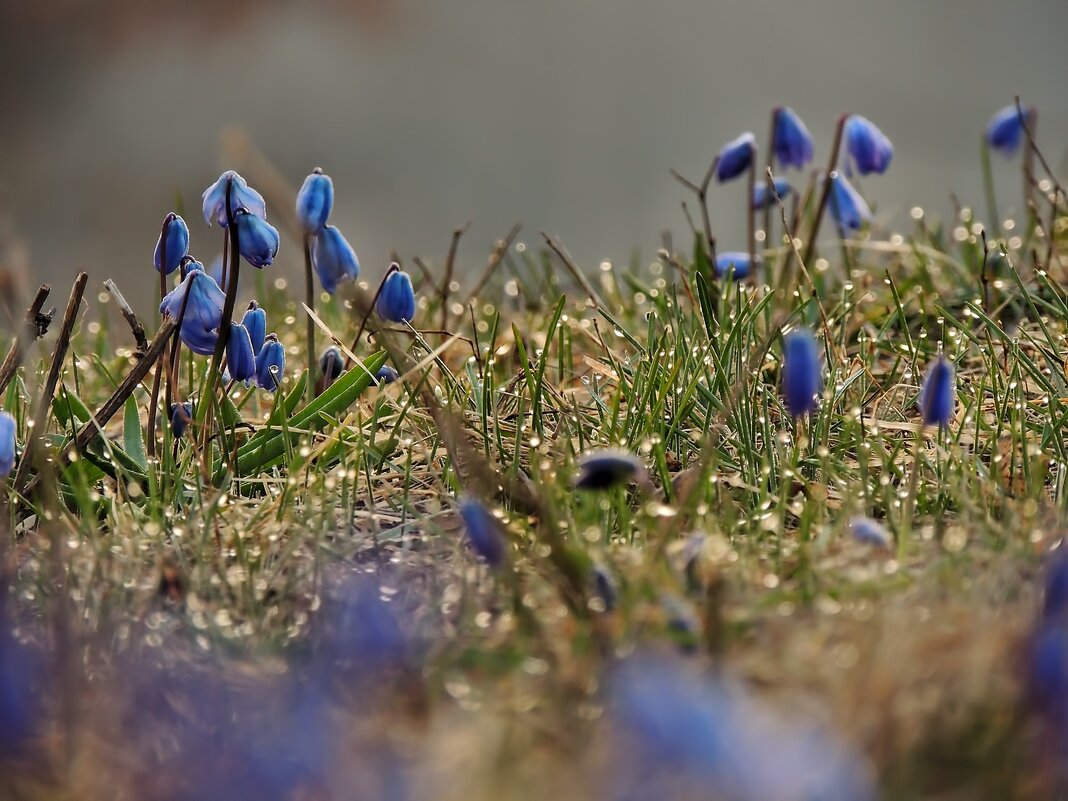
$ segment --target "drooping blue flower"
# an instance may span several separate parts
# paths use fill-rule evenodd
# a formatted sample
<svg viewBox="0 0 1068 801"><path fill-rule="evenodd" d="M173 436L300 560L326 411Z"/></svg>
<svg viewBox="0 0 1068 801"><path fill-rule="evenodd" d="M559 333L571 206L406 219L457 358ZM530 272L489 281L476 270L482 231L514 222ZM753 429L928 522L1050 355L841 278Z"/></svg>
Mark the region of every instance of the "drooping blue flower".
<svg viewBox="0 0 1068 801"><path fill-rule="evenodd" d="M414 290L410 277L405 271L395 270L387 276L383 285L376 304L376 309L380 317L385 320L398 323L411 321L415 315L416 307L416 302Z"/></svg>
<svg viewBox="0 0 1068 801"><path fill-rule="evenodd" d="M264 199L257 191L249 187L245 179L233 170L228 170L221 174L217 181L207 188L203 194L202 208L205 221L210 226L215 219L221 227L228 227L228 221L226 211L226 193L232 182L231 197L231 209L236 212L237 208L244 208L254 215L262 219L266 219L266 208Z"/></svg>
<svg viewBox="0 0 1068 801"><path fill-rule="evenodd" d="M297 196L296 203L296 213L298 221L304 233L309 235L318 234L326 224L332 209L334 193L332 181L329 176L325 175L320 168L316 168L312 173L307 176Z"/></svg>
<svg viewBox="0 0 1068 801"><path fill-rule="evenodd" d="M774 181L774 192L769 192L768 187L766 182L755 182L752 203L754 209L761 210L765 208L776 204L776 195L782 200L794 192L793 188L787 180L778 177Z"/></svg>
<svg viewBox="0 0 1068 801"><path fill-rule="evenodd" d="M399 373L391 365L384 365L376 372L375 377L380 384L390 384L399 379Z"/></svg>
<svg viewBox="0 0 1068 801"><path fill-rule="evenodd" d="M862 175L873 173L884 174L892 159L893 153L893 145L882 131L870 121L861 115L853 114L846 120L844 133L847 150L858 172Z"/></svg>
<svg viewBox="0 0 1068 801"><path fill-rule="evenodd" d="M227 366L232 379L238 381L249 381L256 372L256 353L253 349L249 333L241 323L230 323L230 332L226 344Z"/></svg>
<svg viewBox="0 0 1068 801"><path fill-rule="evenodd" d="M716 180L721 183L735 179L749 170L756 153L756 139L752 132L747 132L725 145L718 155L718 161L715 172Z"/></svg>
<svg viewBox="0 0 1068 801"><path fill-rule="evenodd" d="M802 168L813 158L814 150L812 137L804 123L790 107L779 107L775 113L773 148L776 157L781 166Z"/></svg>
<svg viewBox="0 0 1068 801"><path fill-rule="evenodd" d="M870 208L864 199L855 189L844 176L837 172L831 172L831 185L828 201L829 210L833 218L840 227L845 230L859 230L872 219Z"/></svg>
<svg viewBox="0 0 1068 801"><path fill-rule="evenodd" d="M815 337L810 330L803 328L792 331L785 336L783 344L782 392L788 411L795 418L807 415L816 408L817 398L823 387L822 368L818 345Z"/></svg>
<svg viewBox="0 0 1068 801"><path fill-rule="evenodd" d="M189 265L184 280L164 298L160 305L160 312L177 321L181 319L179 334L182 340L193 352L203 355L211 355L214 351L226 296L215 281L203 272L203 266L195 261Z"/></svg>
<svg viewBox="0 0 1068 801"><path fill-rule="evenodd" d="M263 345L266 334L266 314L256 301L251 300L241 322L247 331L254 353L258 354Z"/></svg>
<svg viewBox="0 0 1068 801"><path fill-rule="evenodd" d="M188 254L190 243L190 236L188 227L183 218L172 212L165 219L155 247L154 258L155 269L169 275L176 270L184 257ZM160 262L165 258L165 263Z"/></svg>
<svg viewBox="0 0 1068 801"><path fill-rule="evenodd" d="M1014 155L1018 149L1023 138L1025 118L1021 115L1020 110L1016 105L1012 104L995 113L988 123L986 130L986 140L989 147L1002 153L1007 157ZM1025 114L1031 114L1030 110L1026 110Z"/></svg>
<svg viewBox="0 0 1068 801"><path fill-rule="evenodd" d="M316 235L311 254L313 266L324 288L328 293L333 294L341 281L354 280L359 276L360 267L357 257L351 246L336 226L327 225Z"/></svg>
<svg viewBox="0 0 1068 801"><path fill-rule="evenodd" d="M243 208L234 212L240 255L253 266L261 269L270 265L277 254L280 242L278 231L263 219Z"/></svg>
<svg viewBox="0 0 1068 801"><path fill-rule="evenodd" d="M578 461L579 473L575 481L575 488L587 490L603 490L638 480L646 475L646 469L643 463L631 453L617 449L602 449L588 453Z"/></svg>
<svg viewBox="0 0 1068 801"><path fill-rule="evenodd" d="M253 381L258 387L273 392L280 386L285 371L285 350L275 334L271 332L265 339L264 343L256 357L256 370Z"/></svg>
<svg viewBox="0 0 1068 801"><path fill-rule="evenodd" d="M850 532L857 542L877 548L889 548L891 539L889 534L884 526L871 518L861 516L850 519L849 526Z"/></svg>
<svg viewBox="0 0 1068 801"><path fill-rule="evenodd" d="M478 500L464 499L459 504L458 509L465 525L468 541L473 551L493 568L499 568L504 564L506 556L506 542L500 523Z"/></svg>
<svg viewBox="0 0 1068 801"><path fill-rule="evenodd" d="M189 401L180 403L176 402L171 404L170 410L171 416L171 426L174 437L180 439L184 434L193 418L193 404Z"/></svg>
<svg viewBox="0 0 1068 801"><path fill-rule="evenodd" d="M6 476L10 474L14 466L16 451L16 420L11 414L5 411L0 411L0 477Z"/></svg>
<svg viewBox="0 0 1068 801"><path fill-rule="evenodd" d="M714 266L714 273L717 278L724 278L729 275L733 275L734 280L742 280L749 276L752 266L749 255L742 252L726 252L718 254Z"/></svg>
<svg viewBox="0 0 1068 801"><path fill-rule="evenodd" d="M945 356L940 354L929 370L922 384L918 401L923 422L927 425L947 426L952 418L955 404L955 376L953 366Z"/></svg>
<svg viewBox="0 0 1068 801"><path fill-rule="evenodd" d="M344 369L344 360L340 349L336 346L329 346L321 355L319 359L319 366L320 374L327 379L327 386L337 380L340 376Z"/></svg>

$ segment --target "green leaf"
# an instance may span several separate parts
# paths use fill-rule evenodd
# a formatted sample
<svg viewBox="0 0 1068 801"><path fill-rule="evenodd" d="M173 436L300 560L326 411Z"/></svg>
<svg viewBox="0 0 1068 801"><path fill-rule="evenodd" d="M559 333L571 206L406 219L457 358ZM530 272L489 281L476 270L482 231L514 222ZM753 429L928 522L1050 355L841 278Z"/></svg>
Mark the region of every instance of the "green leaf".
<svg viewBox="0 0 1068 801"><path fill-rule="evenodd" d="M125 402L123 428L123 447L126 453L143 471L147 471L148 464L138 407L134 397L130 396Z"/></svg>

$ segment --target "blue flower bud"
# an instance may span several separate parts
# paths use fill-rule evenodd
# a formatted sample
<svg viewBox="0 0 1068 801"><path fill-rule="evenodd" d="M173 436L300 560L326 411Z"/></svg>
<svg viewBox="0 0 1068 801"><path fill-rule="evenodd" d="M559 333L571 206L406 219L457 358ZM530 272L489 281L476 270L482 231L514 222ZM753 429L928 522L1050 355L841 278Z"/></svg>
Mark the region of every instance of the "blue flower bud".
<svg viewBox="0 0 1068 801"><path fill-rule="evenodd" d="M475 500L465 499L459 503L458 510L465 524L468 541L473 551L493 568L499 568L504 564L506 556L506 544L500 521L495 518L482 504Z"/></svg>
<svg viewBox="0 0 1068 801"><path fill-rule="evenodd" d="M717 256L714 266L714 273L717 278L723 278L733 274L734 280L741 280L749 276L752 265L748 254L740 252L725 252Z"/></svg>
<svg viewBox="0 0 1068 801"><path fill-rule="evenodd" d="M744 173L750 168L756 152L756 142L755 137L751 132L747 132L725 145L719 154L715 174L717 181L721 183L735 179Z"/></svg>
<svg viewBox="0 0 1068 801"><path fill-rule="evenodd" d="M277 254L280 242L278 231L263 219L244 209L239 209L234 212L240 255L253 266L261 269L270 265Z"/></svg>
<svg viewBox="0 0 1068 801"><path fill-rule="evenodd" d="M241 322L246 329L249 336L253 352L258 354L263 345L266 335L266 317L265 312L256 301L251 300Z"/></svg>
<svg viewBox="0 0 1068 801"><path fill-rule="evenodd" d="M332 209L334 193L332 181L329 176L323 174L321 169L317 168L307 176L297 196L296 203L296 215L302 229L307 234L318 234L326 224Z"/></svg>
<svg viewBox="0 0 1068 801"><path fill-rule="evenodd" d="M264 198L248 185L246 181L235 171L230 170L221 174L215 183L208 187L203 194L202 208L205 221L210 226L215 219L224 228L229 225L226 214L226 194L228 186L231 186L230 208L235 211L239 208L244 208L254 215L262 219L266 219L266 208Z"/></svg>
<svg viewBox="0 0 1068 801"><path fill-rule="evenodd" d="M837 172L831 172L831 187L828 200L829 210L833 218L840 227L845 230L858 230L872 219L871 211L863 197L857 192L844 176Z"/></svg>
<svg viewBox="0 0 1068 801"><path fill-rule="evenodd" d="M929 425L946 426L951 420L955 404L955 376L953 366L945 356L940 354L929 370L922 384L918 400L923 423Z"/></svg>
<svg viewBox="0 0 1068 801"><path fill-rule="evenodd" d="M602 490L638 480L646 475L646 469L643 463L635 456L625 451L613 449L604 449L592 452L581 458L578 464L579 474L575 482L575 488L590 490Z"/></svg>
<svg viewBox="0 0 1068 801"><path fill-rule="evenodd" d="M249 333L245 327L238 323L231 323L229 336L226 345L227 364L231 378L237 381L249 381L256 372L256 353L253 349Z"/></svg>
<svg viewBox="0 0 1068 801"><path fill-rule="evenodd" d="M275 334L271 332L266 338L256 358L256 370L253 381L258 387L273 392L279 387L284 376L285 364L285 350Z"/></svg>
<svg viewBox="0 0 1068 801"><path fill-rule="evenodd" d="M891 539L889 534L884 526L868 517L856 517L849 521L850 532L856 541L877 548L889 548Z"/></svg>
<svg viewBox="0 0 1068 801"><path fill-rule="evenodd" d="M989 121L986 130L986 140L990 148L997 150L1007 157L1015 154L1024 136L1024 126L1025 120L1017 106L1013 104L998 111ZM1029 116L1033 111L1029 109L1024 112Z"/></svg>
<svg viewBox="0 0 1068 801"><path fill-rule="evenodd" d="M376 304L376 309L380 317L385 320L398 323L411 321L415 315L416 305L414 290L410 277L404 271L396 270L388 275L383 285Z"/></svg>
<svg viewBox="0 0 1068 801"><path fill-rule="evenodd" d="M16 446L16 420L11 414L5 411L0 411L0 477L9 475L14 467Z"/></svg>
<svg viewBox="0 0 1068 801"><path fill-rule="evenodd" d="M180 439L184 434L188 425L193 420L193 404L188 401L181 403L172 403L170 408L171 416L171 426L174 437Z"/></svg>
<svg viewBox="0 0 1068 801"><path fill-rule="evenodd" d="M890 164L893 154L893 145L881 130L863 116L855 114L850 116L845 124L844 134L848 152L861 176L873 173L883 174Z"/></svg>
<svg viewBox="0 0 1068 801"><path fill-rule="evenodd" d="M311 254L313 266L324 288L328 293L333 294L341 281L354 280L359 276L360 267L357 257L353 249L341 232L335 226L325 225L315 238Z"/></svg>
<svg viewBox="0 0 1068 801"><path fill-rule="evenodd" d="M803 122L790 107L779 107L775 113L773 144L773 151L780 164L785 167L803 168L814 156L812 137Z"/></svg>
<svg viewBox="0 0 1068 801"><path fill-rule="evenodd" d="M769 192L766 182L755 182L752 203L754 209L761 210L769 206L776 206L776 194L782 201L794 191L792 186L784 179L778 178L774 180L774 192Z"/></svg>
<svg viewBox="0 0 1068 801"><path fill-rule="evenodd" d="M381 384L389 384L395 382L399 377L399 373L391 365L384 365L376 372L375 379Z"/></svg>
<svg viewBox="0 0 1068 801"><path fill-rule="evenodd" d="M344 370L344 361L341 351L337 346L329 346L320 356L318 362L319 369L316 384L316 395L320 395L338 379Z"/></svg>
<svg viewBox="0 0 1068 801"><path fill-rule="evenodd" d="M160 305L160 312L174 320L181 320L179 335L182 340L193 352L203 355L211 355L214 351L218 329L220 325L225 296L214 279L204 273L202 264L194 261L190 263L184 280L164 298Z"/></svg>
<svg viewBox="0 0 1068 801"><path fill-rule="evenodd" d="M802 328L793 331L786 335L783 345L782 394L788 410L794 418L809 415L817 406L817 396L821 393L823 385L822 368L818 345L814 335L810 330Z"/></svg>
<svg viewBox="0 0 1068 801"><path fill-rule="evenodd" d="M178 268L181 261L188 254L190 242L190 236L188 227L183 218L171 212L166 217L155 247L154 258L154 265L156 270L168 275ZM160 264L165 257L166 263Z"/></svg>

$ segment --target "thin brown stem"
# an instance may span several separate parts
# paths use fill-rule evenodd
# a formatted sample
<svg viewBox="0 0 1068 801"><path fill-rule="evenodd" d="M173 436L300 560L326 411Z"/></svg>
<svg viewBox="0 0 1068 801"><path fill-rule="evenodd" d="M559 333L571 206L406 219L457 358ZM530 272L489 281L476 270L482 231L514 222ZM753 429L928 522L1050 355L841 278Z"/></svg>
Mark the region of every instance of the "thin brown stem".
<svg viewBox="0 0 1068 801"><path fill-rule="evenodd" d="M767 142L767 153L765 173L767 177L763 218L764 242L766 248L770 246L772 221L771 214L771 201L774 185L772 176L775 142L775 135L777 118L782 106L776 106L771 110ZM752 193L749 200L752 202Z"/></svg>
<svg viewBox="0 0 1068 801"><path fill-rule="evenodd" d="M455 263L459 242L463 235L470 227L472 223L468 221L453 231L452 237L446 260L441 295L441 328L447 328L449 311L448 305L449 297L451 293Z"/></svg>
<svg viewBox="0 0 1068 801"><path fill-rule="evenodd" d="M464 305L470 304L480 293L495 272L521 230L521 224L515 223L502 240L497 243L491 253L486 266L475 286L467 295L464 301Z"/></svg>
<svg viewBox="0 0 1068 801"><path fill-rule="evenodd" d="M39 288L26 313L23 327L18 333L0 368L0 394L4 391L22 362L26 345L43 336L47 331L56 310L52 309L48 312L41 312L51 289L49 285L43 284Z"/></svg>
<svg viewBox="0 0 1068 801"><path fill-rule="evenodd" d="M595 305L601 308L608 308L604 302L563 245L554 237L541 230L542 236L549 247L557 256L565 266L579 285Z"/></svg>
<svg viewBox="0 0 1068 801"><path fill-rule="evenodd" d="M363 315L359 328L353 340L352 346L348 349L350 354L354 353L358 345L360 339L367 325L370 316L376 306L378 300L384 287L386 280L392 273L400 270L400 265L395 261L393 261L378 286L369 307L368 307ZM345 368L346 370L352 367L353 361L350 355L346 357Z"/></svg>
<svg viewBox="0 0 1068 801"><path fill-rule="evenodd" d="M832 174L835 172L839 157L845 124L850 115L844 113L838 120L827 169L823 177L820 196L815 215L802 260L806 265L811 263L820 227L829 197L832 183ZM792 234L795 239L798 233L796 229ZM789 260L792 251L788 251L787 259Z"/></svg>
<svg viewBox="0 0 1068 801"><path fill-rule="evenodd" d="M314 385L317 362L315 346L315 324L313 318L308 314L306 321L306 339L308 372L307 391L309 402L314 399ZM313 269L311 254L311 236L306 233L302 236L305 271L306 287L306 302L309 309L313 312L315 311L315 295Z"/></svg>

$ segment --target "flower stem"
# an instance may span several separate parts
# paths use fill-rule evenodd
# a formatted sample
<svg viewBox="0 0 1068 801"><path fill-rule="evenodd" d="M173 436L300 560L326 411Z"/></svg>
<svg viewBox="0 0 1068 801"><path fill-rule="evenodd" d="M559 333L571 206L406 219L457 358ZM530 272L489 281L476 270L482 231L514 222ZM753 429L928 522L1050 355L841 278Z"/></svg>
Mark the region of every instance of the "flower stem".
<svg viewBox="0 0 1068 801"><path fill-rule="evenodd" d="M309 403L314 399L315 386L314 382L317 363L315 347L315 323L311 315L307 315L306 327L308 376L307 387L307 394ZM315 296L311 255L311 239L309 234L303 234L303 245L306 285L306 304L309 310L315 312Z"/></svg>
<svg viewBox="0 0 1068 801"><path fill-rule="evenodd" d="M147 451L150 458L154 457L156 452L156 437L155 430L158 400L163 373L167 363L166 350L156 365L154 372L152 391L148 409L147 432ZM161 304L166 295L167 279L165 268L167 261L167 237L170 226L174 219L173 214L168 214L163 223L160 241L160 268L159 272L160 288L160 298ZM168 410L170 402L170 386L168 382L167 401Z"/></svg>
<svg viewBox="0 0 1068 801"><path fill-rule="evenodd" d="M815 245L824 213L826 208L832 183L831 175L836 169L839 156L845 123L850 115L844 113L839 119L837 125L827 169L823 177L821 192L814 219L802 259L805 265L809 265L815 250ZM796 230L793 234L796 238Z"/></svg>
<svg viewBox="0 0 1068 801"><path fill-rule="evenodd" d="M771 110L767 143L765 202L763 217L764 243L764 249L767 250L773 246L771 235L772 220L771 211L774 186L772 176L774 152L776 119L782 107L776 106ZM752 204L752 192L749 200Z"/></svg>
<svg viewBox="0 0 1068 801"><path fill-rule="evenodd" d="M997 204L992 172L990 148L985 136L981 139L981 164L984 190L986 197L987 211L989 219L988 227L996 236L1001 237L1001 224Z"/></svg>

